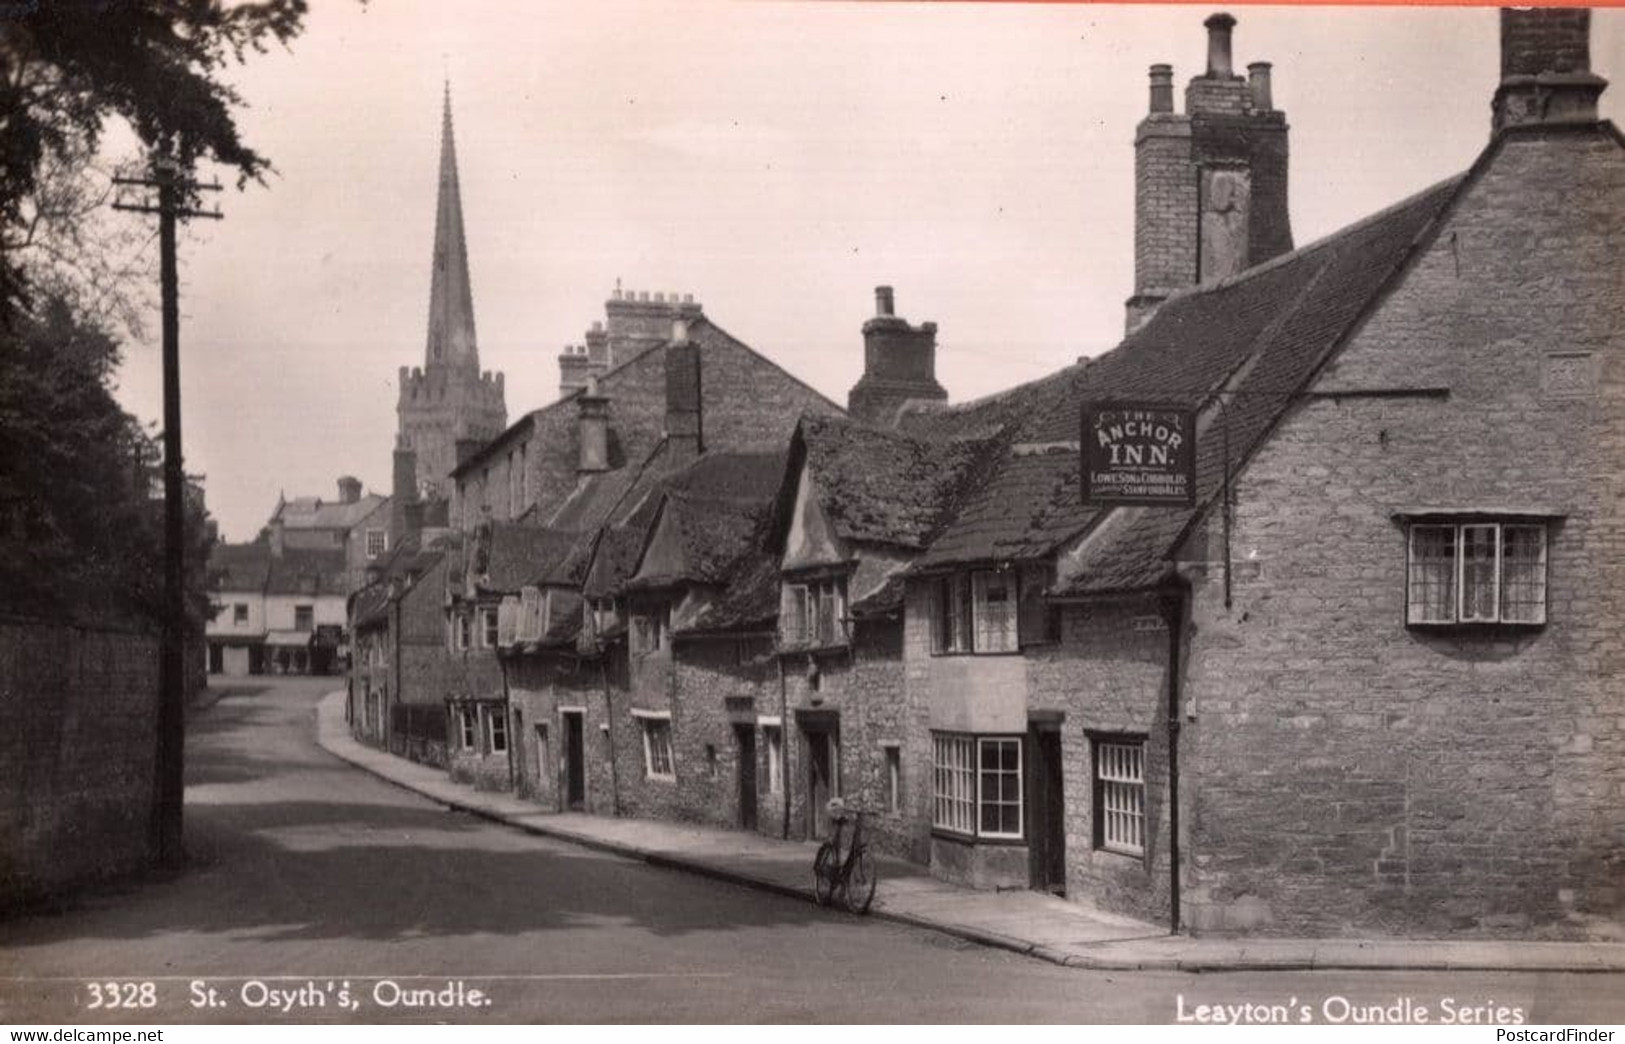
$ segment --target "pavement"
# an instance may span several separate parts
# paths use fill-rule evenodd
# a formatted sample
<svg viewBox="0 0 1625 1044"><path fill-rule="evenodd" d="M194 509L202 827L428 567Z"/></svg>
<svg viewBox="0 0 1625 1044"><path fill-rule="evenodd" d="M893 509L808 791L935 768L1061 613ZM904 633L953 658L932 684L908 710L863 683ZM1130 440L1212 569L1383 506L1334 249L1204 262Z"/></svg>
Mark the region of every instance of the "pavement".
<svg viewBox="0 0 1625 1044"><path fill-rule="evenodd" d="M957 938L1066 966L1102 970L1232 971L1313 970L1495 971L1619 973L1625 970L1625 943L1388 939L1300 939L1169 935L1167 928L1102 911L1088 905L1030 891L979 892L935 879L924 867L901 860L882 859L876 898L870 916L941 932ZM742 832L651 820L550 812L508 793L480 791L452 781L445 772L357 743L344 720L344 692L329 693L316 707L316 740L323 749L366 772L450 808L537 835L723 881L815 902L811 870L816 843L778 840Z"/></svg>

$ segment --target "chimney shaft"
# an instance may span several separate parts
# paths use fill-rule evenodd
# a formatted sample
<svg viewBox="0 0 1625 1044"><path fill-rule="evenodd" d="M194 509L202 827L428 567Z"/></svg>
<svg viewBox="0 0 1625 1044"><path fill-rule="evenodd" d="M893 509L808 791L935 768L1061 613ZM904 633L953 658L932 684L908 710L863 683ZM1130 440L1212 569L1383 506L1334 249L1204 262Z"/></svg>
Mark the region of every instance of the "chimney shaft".
<svg viewBox="0 0 1625 1044"><path fill-rule="evenodd" d="M1150 95L1149 110L1152 114L1163 113L1170 113L1174 112L1173 93L1173 74L1171 64L1155 64L1150 67Z"/></svg>
<svg viewBox="0 0 1625 1044"><path fill-rule="evenodd" d="M586 386L577 400L578 408L578 431L579 443L578 472L600 472L609 469L608 434L608 398L599 392L596 376L590 376Z"/></svg>
<svg viewBox="0 0 1625 1044"><path fill-rule="evenodd" d="M895 316L894 291L891 286L878 286L875 288L876 316Z"/></svg>
<svg viewBox="0 0 1625 1044"><path fill-rule="evenodd" d="M894 295L891 286L876 287L876 315L864 323L862 329L865 347L864 374L849 392L848 410L852 417L881 424L893 424L904 403L915 401L941 402L947 399L947 393L935 379L936 323L927 322L915 327L894 313Z"/></svg>
<svg viewBox="0 0 1625 1044"><path fill-rule="evenodd" d="M1589 60L1590 10L1585 8L1503 8L1500 12L1501 46L1501 79L1492 101L1493 130L1528 124L1576 124L1597 122L1597 101L1607 81L1591 72Z"/></svg>
<svg viewBox="0 0 1625 1044"><path fill-rule="evenodd" d="M1212 77L1230 77L1234 75L1232 66L1231 33L1236 21L1230 14L1220 12L1210 16L1203 24L1208 30L1208 55L1207 76Z"/></svg>
<svg viewBox="0 0 1625 1044"><path fill-rule="evenodd" d="M1250 90L1252 99L1252 106L1255 111L1265 112L1273 110L1271 71L1271 62L1252 62L1248 65Z"/></svg>

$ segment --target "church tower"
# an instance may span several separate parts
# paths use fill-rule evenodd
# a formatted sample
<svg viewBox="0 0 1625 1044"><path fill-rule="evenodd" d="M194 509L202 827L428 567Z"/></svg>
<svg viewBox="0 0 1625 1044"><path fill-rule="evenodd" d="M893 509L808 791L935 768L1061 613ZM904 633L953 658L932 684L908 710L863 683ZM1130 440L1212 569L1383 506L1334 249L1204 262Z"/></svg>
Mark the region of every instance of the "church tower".
<svg viewBox="0 0 1625 1044"><path fill-rule="evenodd" d="M430 499L449 499L452 491L449 476L457 464L457 445L482 444L506 429L503 374L480 370L448 84L445 91L425 361L423 367L400 367L397 451L409 451L415 458L416 485Z"/></svg>

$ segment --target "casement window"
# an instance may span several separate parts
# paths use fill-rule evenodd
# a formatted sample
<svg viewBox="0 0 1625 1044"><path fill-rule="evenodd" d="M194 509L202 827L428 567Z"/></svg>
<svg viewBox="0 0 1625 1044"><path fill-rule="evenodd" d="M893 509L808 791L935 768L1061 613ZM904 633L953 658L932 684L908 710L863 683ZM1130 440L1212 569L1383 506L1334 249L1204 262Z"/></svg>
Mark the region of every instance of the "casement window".
<svg viewBox="0 0 1625 1044"><path fill-rule="evenodd" d="M614 598L599 598L591 600L589 604L589 610L595 635L602 635L613 629L617 620Z"/></svg>
<svg viewBox="0 0 1625 1044"><path fill-rule="evenodd" d="M516 628L516 640L522 642L539 642L547 629L546 611L547 607L547 599L539 588L531 586L521 588L518 617Z"/></svg>
<svg viewBox="0 0 1625 1044"><path fill-rule="evenodd" d="M472 643L472 626L470 613L465 612L456 612L449 618L450 630L450 639L453 649L457 651L466 651Z"/></svg>
<svg viewBox="0 0 1625 1044"><path fill-rule="evenodd" d="M483 606L478 610L480 622L479 636L481 648L495 648L499 645L500 631L499 611L497 607Z"/></svg>
<svg viewBox="0 0 1625 1044"><path fill-rule="evenodd" d="M933 654L990 654L1015 652L1018 648L1018 596L1016 574L1008 570L980 570L940 578L931 587L932 649Z"/></svg>
<svg viewBox="0 0 1625 1044"><path fill-rule="evenodd" d="M1145 786L1144 779L1145 745L1143 737L1114 736L1093 738L1093 778L1094 844L1096 848L1132 855L1143 855L1145 850Z"/></svg>
<svg viewBox="0 0 1625 1044"><path fill-rule="evenodd" d="M367 529L365 535L365 554L368 559L374 559L387 552L387 531L382 529Z"/></svg>
<svg viewBox="0 0 1625 1044"><path fill-rule="evenodd" d="M233 623L238 626L247 625L249 621L249 605L242 603L237 603L233 605Z"/></svg>
<svg viewBox="0 0 1625 1044"><path fill-rule="evenodd" d="M1547 557L1547 529L1543 523L1476 521L1453 522L1418 522L1410 524L1407 581L1407 624L1418 625L1494 624L1537 625L1546 623Z"/></svg>
<svg viewBox="0 0 1625 1044"><path fill-rule="evenodd" d="M508 746L508 735L506 709L500 706L486 706L485 712L487 749L492 753L506 753Z"/></svg>
<svg viewBox="0 0 1625 1044"><path fill-rule="evenodd" d="M885 772L884 786L885 790L885 812L892 814L900 813L902 806L902 780L901 749L899 745L892 743L882 746Z"/></svg>
<svg viewBox="0 0 1625 1044"><path fill-rule="evenodd" d="M636 653L650 653L658 651L664 646L668 636L670 621L670 610L666 605L635 614L631 622L631 641L632 651Z"/></svg>
<svg viewBox="0 0 1625 1044"><path fill-rule="evenodd" d="M783 734L781 726L763 726L763 732L767 771L768 793L773 794L782 794L783 782Z"/></svg>
<svg viewBox="0 0 1625 1044"><path fill-rule="evenodd" d="M845 582L843 578L831 577L785 584L783 591L783 644L789 647L817 648L844 644L847 640Z"/></svg>
<svg viewBox="0 0 1625 1044"><path fill-rule="evenodd" d="M310 605L296 605L294 613L294 631L309 632L314 630L314 607Z"/></svg>
<svg viewBox="0 0 1625 1044"><path fill-rule="evenodd" d="M938 829L969 836L997 839L1020 839L1023 835L1022 744L1021 737L980 737L933 732L933 825Z"/></svg>
<svg viewBox="0 0 1625 1044"><path fill-rule="evenodd" d="M645 776L650 779L675 780L670 713L644 712L633 710L633 714L641 727L645 761Z"/></svg>
<svg viewBox="0 0 1625 1044"><path fill-rule="evenodd" d="M456 712L460 735L461 749L467 751L475 749L478 741L478 733L477 712L475 708L470 706L460 706Z"/></svg>

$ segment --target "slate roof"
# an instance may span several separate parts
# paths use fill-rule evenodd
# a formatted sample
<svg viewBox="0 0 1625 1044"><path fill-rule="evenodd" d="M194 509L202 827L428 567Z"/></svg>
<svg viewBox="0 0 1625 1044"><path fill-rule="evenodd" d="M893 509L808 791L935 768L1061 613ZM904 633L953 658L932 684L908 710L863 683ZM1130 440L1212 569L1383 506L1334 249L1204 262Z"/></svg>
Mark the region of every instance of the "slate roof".
<svg viewBox="0 0 1625 1044"><path fill-rule="evenodd" d="M779 610L780 582L776 557L762 549L758 540L730 566L730 584L721 595L702 609L679 633L724 633L758 629L774 622Z"/></svg>
<svg viewBox="0 0 1625 1044"><path fill-rule="evenodd" d="M282 502L273 515L273 521L279 520L286 529L350 529L375 511L387 498L370 492L353 503L327 502L315 497L302 497Z"/></svg>
<svg viewBox="0 0 1625 1044"><path fill-rule="evenodd" d="M588 573L583 582L583 595L590 599L608 597L616 592L636 567L646 533L647 522L606 528L600 535Z"/></svg>
<svg viewBox="0 0 1625 1044"><path fill-rule="evenodd" d="M820 504L839 537L847 541L889 544L914 549L923 548L959 505L959 498L977 460L991 448L987 439L928 439L843 418L804 416L794 437L792 453L801 454L820 495Z"/></svg>
<svg viewBox="0 0 1625 1044"><path fill-rule="evenodd" d="M327 550L285 548L282 554L271 556L265 587L266 594L347 595L345 551L339 549Z"/></svg>
<svg viewBox="0 0 1625 1044"><path fill-rule="evenodd" d="M681 548L683 562L677 570L664 573L637 573L624 584L627 589L643 589L693 584L724 585L730 581L734 564L751 550L760 537L760 529L768 508L766 498L755 500L698 498L669 489L664 497L657 526L674 534Z"/></svg>
<svg viewBox="0 0 1625 1044"><path fill-rule="evenodd" d="M211 591L263 591L270 567L271 551L269 544L261 542L240 544L216 544L210 550L208 566Z"/></svg>

